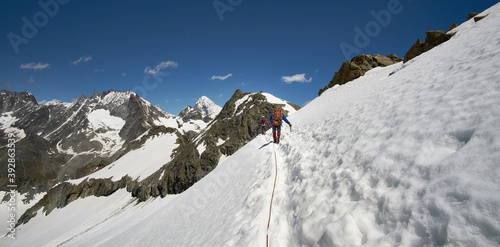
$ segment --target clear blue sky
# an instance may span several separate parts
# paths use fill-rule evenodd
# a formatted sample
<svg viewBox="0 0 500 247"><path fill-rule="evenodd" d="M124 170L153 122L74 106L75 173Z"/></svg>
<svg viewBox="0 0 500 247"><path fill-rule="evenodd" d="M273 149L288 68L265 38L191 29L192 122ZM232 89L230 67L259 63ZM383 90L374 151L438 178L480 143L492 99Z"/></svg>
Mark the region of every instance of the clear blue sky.
<svg viewBox="0 0 500 247"><path fill-rule="evenodd" d="M67 103L83 95L90 97L94 89L101 93L106 90L133 90L150 102L173 114L177 114L188 104L193 105L199 96L206 95L222 107L237 88L245 92L266 91L300 106L316 97L318 90L326 86L343 61L357 54L395 54L402 58L416 40L425 38L425 30L446 30L453 22L462 23L470 12L481 12L499 1L493 0L468 1L402 0L369 1L365 0L342 1L226 0L117 1L47 0L33 1L5 0L0 2L0 82L3 88L13 91L31 91L39 101L58 99ZM355 39L358 35L356 29L366 33L369 40ZM340 44L348 45L355 50L343 52Z"/></svg>

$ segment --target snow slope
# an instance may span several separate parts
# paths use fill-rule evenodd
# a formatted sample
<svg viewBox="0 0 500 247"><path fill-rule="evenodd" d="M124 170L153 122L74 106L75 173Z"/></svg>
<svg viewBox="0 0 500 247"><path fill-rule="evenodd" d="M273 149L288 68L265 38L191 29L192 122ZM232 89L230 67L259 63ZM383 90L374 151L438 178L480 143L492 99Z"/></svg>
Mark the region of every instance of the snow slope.
<svg viewBox="0 0 500 247"><path fill-rule="evenodd" d="M88 198L79 200L46 216L34 218L19 230L19 240L0 239L1 246L264 246L275 171L275 159L278 165L276 186L269 232L269 246L496 246L500 245L500 147L500 41L500 3L489 9L489 16L465 29L461 29L452 39L403 65L399 64L371 70L364 76L347 84L330 89L289 118L294 127L293 132L283 127L283 139L279 145L272 145L270 136L260 136L220 163L216 169L184 193L131 206L131 198L121 190L108 198Z"/></svg>
<svg viewBox="0 0 500 247"><path fill-rule="evenodd" d="M291 106L288 102L273 95L268 93L262 93L266 98L268 102L273 103L271 104L284 105L283 108L283 109L291 113L293 113L297 111L296 109Z"/></svg>
<svg viewBox="0 0 500 247"><path fill-rule="evenodd" d="M88 178L112 178L113 181L117 181L127 175L133 179L138 179L139 181L146 178L161 168L171 160L170 156L174 149L178 147L176 143L177 137L176 133L168 133L159 135L147 140L142 147L129 152L114 162L103 168L102 169L82 178L74 180L69 180L70 183L77 184Z"/></svg>

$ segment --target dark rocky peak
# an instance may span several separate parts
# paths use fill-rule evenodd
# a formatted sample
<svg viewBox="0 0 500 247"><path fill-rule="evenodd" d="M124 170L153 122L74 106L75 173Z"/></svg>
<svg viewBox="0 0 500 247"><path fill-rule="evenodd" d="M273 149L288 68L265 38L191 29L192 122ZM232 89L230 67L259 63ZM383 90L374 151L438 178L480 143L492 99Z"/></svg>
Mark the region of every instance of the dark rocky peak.
<svg viewBox="0 0 500 247"><path fill-rule="evenodd" d="M93 95L90 97L93 98L101 97L101 95L95 90L94 89Z"/></svg>
<svg viewBox="0 0 500 247"><path fill-rule="evenodd" d="M2 113L5 112L15 111L21 108L31 107L35 106L39 106L35 98L30 92L24 91L19 93L17 92L13 92L5 90L1 90L3 91L0 91L0 110Z"/></svg>

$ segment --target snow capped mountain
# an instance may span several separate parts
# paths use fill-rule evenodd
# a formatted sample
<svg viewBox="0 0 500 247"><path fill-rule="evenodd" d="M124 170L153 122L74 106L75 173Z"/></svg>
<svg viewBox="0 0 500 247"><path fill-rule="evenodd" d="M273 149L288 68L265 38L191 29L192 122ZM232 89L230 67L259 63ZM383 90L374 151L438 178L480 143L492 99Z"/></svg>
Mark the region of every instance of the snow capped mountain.
<svg viewBox="0 0 500 247"><path fill-rule="evenodd" d="M155 127L129 143L136 148L111 164L82 179L80 186L63 184L53 187L58 192L65 192L64 199L72 202L66 205L48 194L41 200L53 204L50 214L44 215L44 209L36 206L31 213L39 215L17 228L19 235L16 241L6 237L0 239L2 246L112 246L262 246L267 240L271 246L500 246L500 201L499 192L500 162L500 70L500 3L480 14L486 17L478 21L472 19L459 26L451 39L407 62L372 69L363 76L341 86L333 86L296 113L283 101L265 93L242 93L238 89L209 126L189 140L175 129ZM259 117L270 113L277 103L287 110L294 129L283 128L283 138L279 145L272 144L270 134L257 136L254 129ZM95 129L114 131L128 121L118 110L100 107L97 102L88 122ZM2 125L15 128L22 117L14 112L3 112ZM106 196L80 195L83 187L104 191ZM85 109L85 104L96 101L84 99L67 109ZM174 152L174 156L166 156L161 147ZM111 187L101 182L104 177L111 180ZM128 105L138 102L131 94ZM168 122L165 115L155 120ZM26 134L29 139L30 130L21 128ZM152 197L140 197L148 192Z"/></svg>
<svg viewBox="0 0 500 247"><path fill-rule="evenodd" d="M221 111L222 107L218 106L211 100L205 96L201 96L197 101L194 107L188 106L180 112L178 116L183 119L184 122L188 122L198 120L208 123L214 119L218 114ZM206 127L206 124L201 123L202 129Z"/></svg>
<svg viewBox="0 0 500 247"><path fill-rule="evenodd" d="M215 119L215 118L219 113L222 109L223 108L217 105L211 100L207 97L203 96L199 98L195 104L194 109L202 113L202 117L207 117L211 119Z"/></svg>
<svg viewBox="0 0 500 247"><path fill-rule="evenodd" d="M65 103L55 100L41 104L37 103L33 95L28 92L16 93L3 90L0 94L1 110L0 127L1 133L0 138L6 142L7 134L13 134L20 148L16 150L19 156L18 161L23 165L26 172L18 176L22 185L20 191L31 193L32 188L36 188L34 193L43 191L55 183L71 178L82 176L98 167L111 163L124 154L129 150L128 145L142 136L154 126L159 125L177 129L182 120L155 107L131 91L122 92L110 90L100 94L96 92L89 98L83 96L71 103ZM7 184L4 176L0 181L0 186ZM183 128L178 131L185 132Z"/></svg>

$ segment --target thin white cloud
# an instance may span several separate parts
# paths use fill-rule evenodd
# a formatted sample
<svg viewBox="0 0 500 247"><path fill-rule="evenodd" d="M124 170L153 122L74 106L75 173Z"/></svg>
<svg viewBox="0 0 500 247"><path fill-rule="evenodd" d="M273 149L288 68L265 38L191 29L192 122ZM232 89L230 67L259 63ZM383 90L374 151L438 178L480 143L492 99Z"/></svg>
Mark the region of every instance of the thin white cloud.
<svg viewBox="0 0 500 247"><path fill-rule="evenodd" d="M83 62L84 63L88 62L92 60L92 57L90 55L86 55L86 56L81 57L78 59L72 62L73 65L77 65Z"/></svg>
<svg viewBox="0 0 500 247"><path fill-rule="evenodd" d="M166 102L164 103L169 103L169 100L167 99L163 100Z"/></svg>
<svg viewBox="0 0 500 247"><path fill-rule="evenodd" d="M233 75L230 73L224 76L216 76L214 74L211 78L211 80L225 80Z"/></svg>
<svg viewBox="0 0 500 247"><path fill-rule="evenodd" d="M144 73L152 75L155 75L161 72L161 71L170 67L176 68L178 67L178 63L173 61L165 61L158 64L158 65L153 68L150 68L149 65L146 69L145 67Z"/></svg>
<svg viewBox="0 0 500 247"><path fill-rule="evenodd" d="M3 87L3 89L8 90L10 90L11 86L9 82L4 82Z"/></svg>
<svg viewBox="0 0 500 247"><path fill-rule="evenodd" d="M20 65L20 69L24 69L41 70L50 68L50 64L46 63L44 64L40 63L36 63L32 62L33 63L23 64Z"/></svg>
<svg viewBox="0 0 500 247"><path fill-rule="evenodd" d="M95 69L94 72L97 73L104 72L104 70L102 69Z"/></svg>
<svg viewBox="0 0 500 247"><path fill-rule="evenodd" d="M34 83L35 81L32 75L28 81L30 83Z"/></svg>
<svg viewBox="0 0 500 247"><path fill-rule="evenodd" d="M292 76L282 76L281 80L287 84L290 84L294 82L305 83L309 83L312 81L312 77L311 76L308 80L305 76L305 73L301 74L297 74Z"/></svg>
<svg viewBox="0 0 500 247"><path fill-rule="evenodd" d="M126 73L122 73L121 75L122 77L126 77L127 74Z"/></svg>

